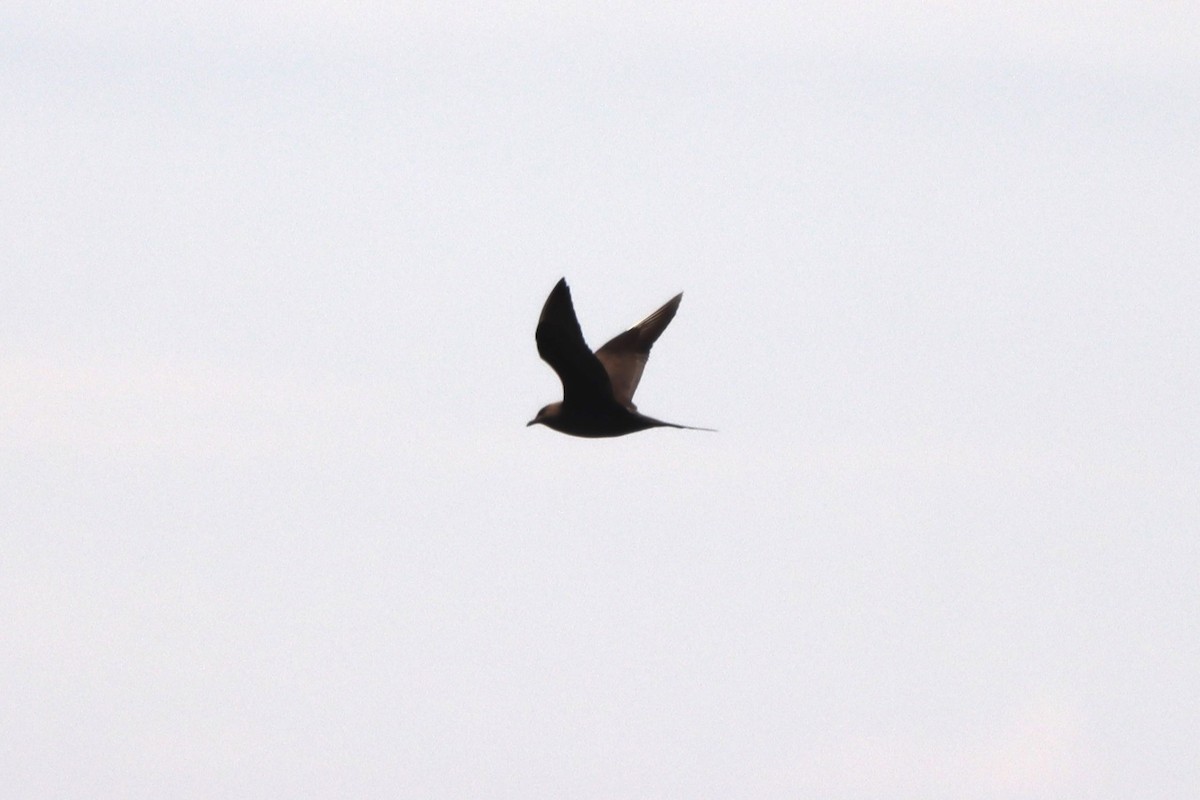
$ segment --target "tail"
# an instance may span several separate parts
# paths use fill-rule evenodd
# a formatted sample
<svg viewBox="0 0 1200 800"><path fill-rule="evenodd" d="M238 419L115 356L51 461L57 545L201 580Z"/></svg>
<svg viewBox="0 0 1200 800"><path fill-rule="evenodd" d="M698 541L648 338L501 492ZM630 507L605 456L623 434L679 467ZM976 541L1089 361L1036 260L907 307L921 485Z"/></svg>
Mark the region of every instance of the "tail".
<svg viewBox="0 0 1200 800"><path fill-rule="evenodd" d="M720 432L716 429L708 428L704 427L692 426L666 422L659 420L652 420L654 426L663 427L671 427L677 429L682 429L709 432Z"/></svg>

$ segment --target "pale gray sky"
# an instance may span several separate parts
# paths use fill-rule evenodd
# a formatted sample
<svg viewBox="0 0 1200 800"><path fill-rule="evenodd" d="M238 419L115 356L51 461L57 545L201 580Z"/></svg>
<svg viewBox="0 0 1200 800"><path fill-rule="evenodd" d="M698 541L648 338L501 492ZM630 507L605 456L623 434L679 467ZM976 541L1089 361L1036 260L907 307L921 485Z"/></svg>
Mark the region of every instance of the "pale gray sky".
<svg viewBox="0 0 1200 800"><path fill-rule="evenodd" d="M466 4L14 3L0 11L0 220L0 781L15 798L265 798L1183 798L1200 794L1200 414L1200 11L1185 3L759 4ZM683 290L681 312L657 345L637 397L645 413L722 432L658 431L604 442L573 439L523 424L560 389L534 349L533 328L546 293L565 274L594 347Z"/></svg>

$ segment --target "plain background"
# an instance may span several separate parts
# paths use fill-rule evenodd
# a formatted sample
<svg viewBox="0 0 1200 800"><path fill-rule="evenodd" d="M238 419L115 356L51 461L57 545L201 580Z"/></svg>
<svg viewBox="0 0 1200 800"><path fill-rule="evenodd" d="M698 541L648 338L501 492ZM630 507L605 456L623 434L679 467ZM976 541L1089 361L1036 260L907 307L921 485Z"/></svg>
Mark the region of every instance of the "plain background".
<svg viewBox="0 0 1200 800"><path fill-rule="evenodd" d="M1200 796L1200 419L1200 13L1189 3L592 4L167 3L7 3L0 12L0 775L7 796L34 798L1180 798ZM600 442L523 426L560 388L534 350L533 327L547 292L565 274L593 347L685 290L681 312L657 345L637 397L645 413L721 433L662 430Z"/></svg>

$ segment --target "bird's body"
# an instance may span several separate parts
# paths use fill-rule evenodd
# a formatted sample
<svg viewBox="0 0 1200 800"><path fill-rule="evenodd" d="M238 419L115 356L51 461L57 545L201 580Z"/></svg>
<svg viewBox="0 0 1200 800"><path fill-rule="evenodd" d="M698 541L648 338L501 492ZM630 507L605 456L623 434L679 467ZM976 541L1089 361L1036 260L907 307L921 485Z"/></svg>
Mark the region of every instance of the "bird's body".
<svg viewBox="0 0 1200 800"><path fill-rule="evenodd" d="M604 410L590 409L583 413L574 413L573 409L560 403L554 403L543 408L536 419L527 424L543 424L557 431L571 435L588 438L599 438L619 436L644 430L654 427L666 427L685 428L689 426L676 425L657 420L619 406Z"/></svg>
<svg viewBox="0 0 1200 800"><path fill-rule="evenodd" d="M632 400L652 346L675 315L682 297L677 295L640 323L614 338L594 353L587 347L574 311L569 288L562 278L547 298L539 320L536 337L539 354L558 374L563 386L563 401L544 406L528 425L541 424L566 434L591 438L615 437L656 427L691 428L687 426L665 422L640 414Z"/></svg>

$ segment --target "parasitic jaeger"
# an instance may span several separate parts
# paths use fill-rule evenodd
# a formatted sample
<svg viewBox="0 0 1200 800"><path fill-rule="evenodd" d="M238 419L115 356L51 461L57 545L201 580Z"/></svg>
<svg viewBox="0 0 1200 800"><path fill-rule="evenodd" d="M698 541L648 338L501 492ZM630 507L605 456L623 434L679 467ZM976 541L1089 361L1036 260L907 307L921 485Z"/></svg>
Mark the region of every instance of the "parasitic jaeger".
<svg viewBox="0 0 1200 800"><path fill-rule="evenodd" d="M563 387L563 400L543 407L527 425L541 424L565 434L590 438L615 437L656 427L666 427L709 431L713 430L665 422L640 414L632 401L652 346L676 314L683 293L678 294L641 322L610 340L594 353L587 346L574 310L569 288L564 277L555 286L546 300L538 322L535 336L539 355L557 372Z"/></svg>

